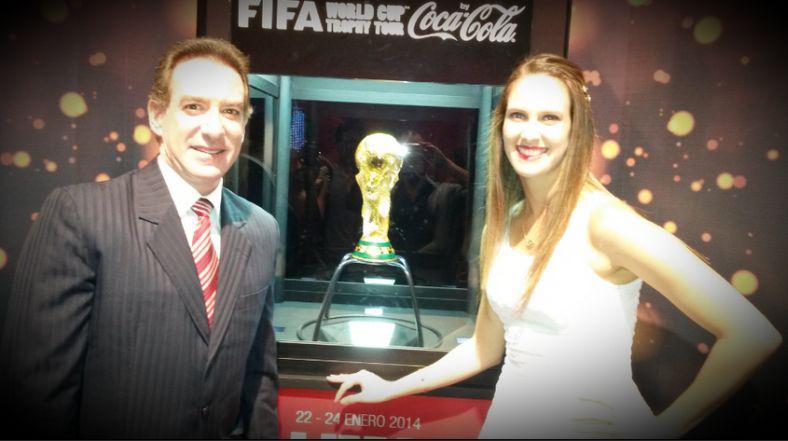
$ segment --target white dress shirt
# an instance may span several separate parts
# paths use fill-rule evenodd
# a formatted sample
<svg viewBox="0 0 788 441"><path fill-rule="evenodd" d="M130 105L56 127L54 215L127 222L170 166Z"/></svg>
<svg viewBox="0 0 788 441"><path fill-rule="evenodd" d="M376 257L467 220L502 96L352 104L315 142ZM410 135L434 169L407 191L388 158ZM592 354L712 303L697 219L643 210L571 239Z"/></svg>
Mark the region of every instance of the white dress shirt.
<svg viewBox="0 0 788 441"><path fill-rule="evenodd" d="M202 196L198 191L187 182L160 156L158 162L163 177L183 226L187 241L191 247L193 237L198 225L198 217L191 207L201 198L207 198L213 205L210 215L211 227L211 239L217 258L220 257L221 241L220 215L223 179L220 180L216 188L206 196Z"/></svg>

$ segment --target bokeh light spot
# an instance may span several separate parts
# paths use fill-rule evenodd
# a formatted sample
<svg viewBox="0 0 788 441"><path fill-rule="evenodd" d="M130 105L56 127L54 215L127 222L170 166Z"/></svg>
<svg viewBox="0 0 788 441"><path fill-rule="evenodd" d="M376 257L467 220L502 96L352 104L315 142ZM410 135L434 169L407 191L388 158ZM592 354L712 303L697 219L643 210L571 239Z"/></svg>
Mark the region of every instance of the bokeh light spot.
<svg viewBox="0 0 788 441"><path fill-rule="evenodd" d="M709 139L706 144L707 149L711 151L712 151L716 150L719 146L719 141L715 139Z"/></svg>
<svg viewBox="0 0 788 441"><path fill-rule="evenodd" d="M66 20L68 16L68 8L64 0L43 0L40 4L40 11L45 19L53 23L60 23Z"/></svg>
<svg viewBox="0 0 788 441"><path fill-rule="evenodd" d="M740 59L740 63L743 65L747 65L750 61L750 58L747 56L742 56Z"/></svg>
<svg viewBox="0 0 788 441"><path fill-rule="evenodd" d="M56 162L48 160L49 159L44 159L43 161L45 169L49 172L52 173L56 171L57 171L58 166Z"/></svg>
<svg viewBox="0 0 788 441"><path fill-rule="evenodd" d="M633 167L636 163L636 162L635 158L631 157L628 157L626 161L626 165L629 167Z"/></svg>
<svg viewBox="0 0 788 441"><path fill-rule="evenodd" d="M693 130L695 123L693 115L686 111L679 111L672 115L667 125L667 130L677 136L686 136Z"/></svg>
<svg viewBox="0 0 788 441"><path fill-rule="evenodd" d="M699 192L703 187L704 181L705 180L701 179L700 180L696 180L692 182L690 186L693 192Z"/></svg>
<svg viewBox="0 0 788 441"><path fill-rule="evenodd" d="M151 139L152 134L150 130L147 125L140 124L136 126L133 133L133 137L136 143L141 145L145 145L149 143Z"/></svg>
<svg viewBox="0 0 788 441"><path fill-rule="evenodd" d="M727 172L719 174L716 181L718 187L723 190L727 190L733 187L734 180L733 175Z"/></svg>
<svg viewBox="0 0 788 441"><path fill-rule="evenodd" d="M702 18L695 26L693 33L696 41L702 44L709 44L717 40L720 36L722 32L722 23L718 18L711 16Z"/></svg>
<svg viewBox="0 0 788 441"><path fill-rule="evenodd" d="M102 182L110 180L110 176L106 173L102 173L104 172L100 173L95 177L95 182Z"/></svg>
<svg viewBox="0 0 788 441"><path fill-rule="evenodd" d="M644 152L643 148L640 146L639 146L634 149L635 156L642 156Z"/></svg>
<svg viewBox="0 0 788 441"><path fill-rule="evenodd" d="M747 182L747 178L741 175L738 175L733 178L733 186L738 189L744 188L746 186Z"/></svg>
<svg viewBox="0 0 788 441"><path fill-rule="evenodd" d="M112 131L108 134L110 140L115 141L117 140L119 136L117 132L116 131Z"/></svg>
<svg viewBox="0 0 788 441"><path fill-rule="evenodd" d="M34 129L39 130L43 129L45 126L45 122L44 120L40 118L35 118L37 119L34 119L32 124Z"/></svg>
<svg viewBox="0 0 788 441"><path fill-rule="evenodd" d="M123 143L121 142L116 145L116 150L119 152L125 152L126 150L126 145Z"/></svg>
<svg viewBox="0 0 788 441"><path fill-rule="evenodd" d="M647 189L642 189L638 194L638 200L641 204L646 205L651 203L653 199L653 195L651 191Z"/></svg>
<svg viewBox="0 0 788 441"><path fill-rule="evenodd" d="M619 130L619 125L615 123L611 123L609 127L609 132L612 134L614 134L618 132Z"/></svg>
<svg viewBox="0 0 788 441"><path fill-rule="evenodd" d="M82 96L75 92L68 92L61 96L59 104L60 110L67 116L73 118L81 116L87 112L87 106Z"/></svg>
<svg viewBox="0 0 788 441"><path fill-rule="evenodd" d="M617 157L620 152L620 148L619 143L614 140L606 140L602 145L601 150L602 156L606 159L611 160Z"/></svg>
<svg viewBox="0 0 788 441"><path fill-rule="evenodd" d="M670 74L663 70L662 69L658 69L658 70L654 72L653 77L654 81L659 82L657 83L665 84L669 83L671 78Z"/></svg>
<svg viewBox="0 0 788 441"><path fill-rule="evenodd" d="M605 174L600 178L600 182L604 185L609 185L612 181L612 179L610 175L609 174Z"/></svg>
<svg viewBox="0 0 788 441"><path fill-rule="evenodd" d="M7 152L3 152L5 153L0 154L0 163L5 166L9 166L13 164L14 162L14 156Z"/></svg>
<svg viewBox="0 0 788 441"><path fill-rule="evenodd" d="M697 350L702 354L708 354L709 350L709 348L707 344L702 342L697 344Z"/></svg>
<svg viewBox="0 0 788 441"><path fill-rule="evenodd" d="M138 118L144 118L146 115L146 110L140 107L135 110L135 116Z"/></svg>
<svg viewBox="0 0 788 441"><path fill-rule="evenodd" d="M583 71L584 80L586 83L590 83L595 86L599 86L602 81L599 71L594 70L592 71Z"/></svg>
<svg viewBox="0 0 788 441"><path fill-rule="evenodd" d="M678 175L674 175L673 180L675 183L679 183L681 181L681 177Z"/></svg>
<svg viewBox="0 0 788 441"><path fill-rule="evenodd" d="M707 243L711 241L712 237L710 233L706 232L703 232L701 235L701 239L702 241Z"/></svg>
<svg viewBox="0 0 788 441"><path fill-rule="evenodd" d="M13 158L13 162L16 167L21 168L25 168L29 166L31 162L31 155L26 151L19 151L14 154Z"/></svg>
<svg viewBox="0 0 788 441"><path fill-rule="evenodd" d="M102 52L96 52L90 56L88 61L91 66L97 66L105 64L107 60L106 54Z"/></svg>
<svg viewBox="0 0 788 441"><path fill-rule="evenodd" d="M767 152L767 159L771 160L772 161L776 161L779 157L780 156L779 151L775 149L772 149Z"/></svg>
<svg viewBox="0 0 788 441"><path fill-rule="evenodd" d="M664 229L672 234L675 234L677 230L677 225L675 222L671 221L666 221L663 225Z"/></svg>
<svg viewBox="0 0 788 441"><path fill-rule="evenodd" d="M35 221L37 220L39 216L39 212L32 212L30 216L31 221Z"/></svg>
<svg viewBox="0 0 788 441"><path fill-rule="evenodd" d="M148 161L143 159L141 159L138 163L138 168L143 168L148 165Z"/></svg>
<svg viewBox="0 0 788 441"><path fill-rule="evenodd" d="M758 278L751 271L744 269L740 269L733 274L730 280L731 284L741 293L744 295L750 295L757 291L759 283L758 282Z"/></svg>

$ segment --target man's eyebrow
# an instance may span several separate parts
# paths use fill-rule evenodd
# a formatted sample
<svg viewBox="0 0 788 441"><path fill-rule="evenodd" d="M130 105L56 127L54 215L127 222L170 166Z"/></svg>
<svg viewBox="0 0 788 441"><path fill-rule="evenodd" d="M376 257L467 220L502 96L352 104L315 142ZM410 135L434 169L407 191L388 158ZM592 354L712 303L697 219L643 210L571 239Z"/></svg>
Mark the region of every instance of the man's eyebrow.
<svg viewBox="0 0 788 441"><path fill-rule="evenodd" d="M188 96L182 96L179 101L179 102L192 101L198 101L203 102L207 101L207 99L195 96L190 96L186 95Z"/></svg>
<svg viewBox="0 0 788 441"><path fill-rule="evenodd" d="M204 102L211 101L208 99L203 97L193 96L185 95L187 96L182 96L179 102L193 101ZM230 105L243 106L243 101L239 100L226 100L222 99L224 100L219 100L222 105Z"/></svg>

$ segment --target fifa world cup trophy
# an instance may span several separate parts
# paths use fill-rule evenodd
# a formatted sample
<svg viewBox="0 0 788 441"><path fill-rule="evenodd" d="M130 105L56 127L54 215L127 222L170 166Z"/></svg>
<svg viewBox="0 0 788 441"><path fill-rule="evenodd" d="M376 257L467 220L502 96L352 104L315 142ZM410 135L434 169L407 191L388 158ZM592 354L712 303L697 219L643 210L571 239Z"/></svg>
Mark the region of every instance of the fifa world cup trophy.
<svg viewBox="0 0 788 441"><path fill-rule="evenodd" d="M362 194L363 203L362 208L363 230L362 235L352 255L358 259L374 262L388 261L396 259L396 255L388 237L390 207L391 209L391 191L398 179L399 172L402 166L406 150L393 136L382 133L375 133L365 137L359 144L355 154L355 158L359 171L356 178Z"/></svg>

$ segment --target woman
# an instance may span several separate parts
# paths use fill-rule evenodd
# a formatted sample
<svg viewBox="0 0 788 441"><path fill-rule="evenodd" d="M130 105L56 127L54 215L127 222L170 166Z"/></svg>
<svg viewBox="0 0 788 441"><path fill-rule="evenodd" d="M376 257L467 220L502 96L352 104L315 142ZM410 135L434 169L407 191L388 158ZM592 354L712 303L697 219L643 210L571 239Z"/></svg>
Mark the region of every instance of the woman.
<svg viewBox="0 0 788 441"><path fill-rule="evenodd" d="M521 62L509 77L493 117L489 146L486 221L481 253L483 297L478 312L474 336L434 363L391 383L367 371L328 377L329 381L342 382L335 398L343 403L377 402L443 387L463 380L499 363L505 351L506 357L481 437L671 437L686 433L730 395L780 344L781 335L750 303L676 237L643 218L611 194L589 172L594 132L589 99L579 67L556 55L536 55ZM654 417L631 379L631 349L640 287L644 280L717 338L695 380L668 408ZM362 389L358 394L343 396L356 384Z"/></svg>

